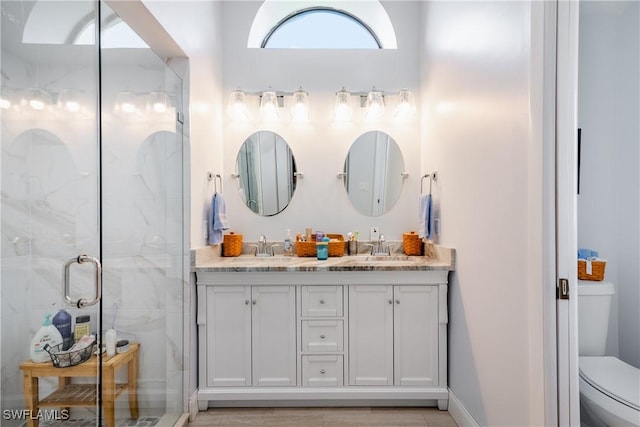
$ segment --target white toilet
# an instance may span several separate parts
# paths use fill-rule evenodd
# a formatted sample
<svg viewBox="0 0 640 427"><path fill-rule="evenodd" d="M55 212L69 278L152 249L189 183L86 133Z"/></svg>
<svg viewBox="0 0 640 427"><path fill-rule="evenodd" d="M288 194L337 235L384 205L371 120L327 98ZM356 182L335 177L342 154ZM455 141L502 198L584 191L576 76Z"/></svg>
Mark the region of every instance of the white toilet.
<svg viewBox="0 0 640 427"><path fill-rule="evenodd" d="M613 284L608 282L585 281L579 280L578 287L579 368L580 398L583 418L590 427L640 427L640 370L614 357L605 355L611 300L615 292Z"/></svg>

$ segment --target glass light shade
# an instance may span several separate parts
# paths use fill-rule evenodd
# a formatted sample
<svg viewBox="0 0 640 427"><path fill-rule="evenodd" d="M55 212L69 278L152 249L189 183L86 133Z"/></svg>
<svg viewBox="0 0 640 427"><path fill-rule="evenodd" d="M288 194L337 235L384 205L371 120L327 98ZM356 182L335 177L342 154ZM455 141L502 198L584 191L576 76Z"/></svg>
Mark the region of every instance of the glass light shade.
<svg viewBox="0 0 640 427"><path fill-rule="evenodd" d="M378 91L374 90L370 91L367 97L366 106L365 118L368 120L376 120L382 118L384 114L385 110L384 100L382 92Z"/></svg>
<svg viewBox="0 0 640 427"><path fill-rule="evenodd" d="M228 113L232 120L237 121L245 121L249 120L249 114L246 103L246 94L241 90L236 90L231 93L228 103L227 108Z"/></svg>
<svg viewBox="0 0 640 427"><path fill-rule="evenodd" d="M334 116L336 121L340 121L342 122L350 120L352 115L351 94L343 88L342 90L336 93L336 97L334 111Z"/></svg>
<svg viewBox="0 0 640 427"><path fill-rule="evenodd" d="M168 110L171 105L170 100L166 93L159 91L149 92L147 103L147 111L158 113L164 113Z"/></svg>
<svg viewBox="0 0 640 427"><path fill-rule="evenodd" d="M403 88L398 95L399 99L397 107L395 113L395 117L400 120L406 120L412 117L416 110L414 98L412 92Z"/></svg>
<svg viewBox="0 0 640 427"><path fill-rule="evenodd" d="M30 88L26 90L25 97L23 101L25 103L34 110L39 111L44 110L48 106L52 104L52 98L50 94L44 90L39 88Z"/></svg>
<svg viewBox="0 0 640 427"><path fill-rule="evenodd" d="M262 93L260 104L260 108L263 121L276 121L279 119L278 106L277 94L272 91L267 91Z"/></svg>
<svg viewBox="0 0 640 427"><path fill-rule="evenodd" d="M309 120L309 104L308 93L304 91L300 87L300 89L294 92L293 97L292 116L295 121L304 122Z"/></svg>
<svg viewBox="0 0 640 427"><path fill-rule="evenodd" d="M124 91L117 94L114 110L118 112L129 114L136 112L135 99L135 93L127 91Z"/></svg>
<svg viewBox="0 0 640 427"><path fill-rule="evenodd" d="M60 91L58 97L57 106L61 109L68 112L75 113L80 111L79 91L72 89L64 89Z"/></svg>

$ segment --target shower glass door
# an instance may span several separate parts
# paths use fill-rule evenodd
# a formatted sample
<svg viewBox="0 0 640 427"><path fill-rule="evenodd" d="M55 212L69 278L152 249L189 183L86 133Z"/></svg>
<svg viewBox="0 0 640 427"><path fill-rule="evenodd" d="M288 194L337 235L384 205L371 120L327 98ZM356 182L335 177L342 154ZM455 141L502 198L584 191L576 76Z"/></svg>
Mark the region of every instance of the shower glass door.
<svg viewBox="0 0 640 427"><path fill-rule="evenodd" d="M92 1L1 1L1 126L0 213L2 243L0 257L1 426L56 426L135 425L172 425L183 411L183 295L187 263L184 237L183 158L182 124L175 119L182 110L182 82L124 22L102 2ZM70 377L72 370L59 368L43 369L47 364L33 364L29 344L48 314L54 315L63 307L71 316L72 331L88 317L89 332L100 340L106 330L114 328L122 353L112 357L102 352L79 365L85 367L80 377ZM135 352L137 363L126 363L111 376L113 362ZM64 301L63 266L68 265L68 298L74 306ZM101 279L102 291L96 291L96 280Z"/></svg>

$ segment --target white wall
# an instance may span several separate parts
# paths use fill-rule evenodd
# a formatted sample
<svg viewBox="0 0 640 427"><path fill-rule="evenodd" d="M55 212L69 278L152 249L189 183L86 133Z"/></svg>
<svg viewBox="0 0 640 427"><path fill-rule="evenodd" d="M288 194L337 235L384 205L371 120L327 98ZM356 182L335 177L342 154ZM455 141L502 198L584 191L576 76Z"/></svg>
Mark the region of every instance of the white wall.
<svg viewBox="0 0 640 427"><path fill-rule="evenodd" d="M203 223L206 219L214 183L207 180L207 172L219 173L223 170L222 155L222 110L228 94L222 91L222 72L221 61L222 44L221 1L197 1L185 0L177 1L155 0L144 0L145 4L172 37L189 57L190 71L190 123L185 123L185 130L190 133L191 147L191 241L191 248L206 246Z"/></svg>
<svg viewBox="0 0 640 427"><path fill-rule="evenodd" d="M399 125L392 120L393 97L388 97L387 119L378 124L364 124L359 116L360 111L355 111L352 124L339 125L333 124L333 108L335 93L343 86L352 91L368 91L374 86L380 90L397 91L404 87L417 92L419 86L417 44L420 2L383 2L392 22L402 23L395 27L398 44L398 50L267 50L246 48L249 29L261 2L251 1L223 2L223 82L225 101L231 91L239 87L247 91L262 91L270 86L275 90L292 91L301 86L310 93L311 119L307 125L295 125L287 118L278 124L262 125L255 113L252 122L245 124L232 123L225 115L223 154L224 184L228 218L233 231L244 234L244 241L256 241L261 233L271 241L282 241L288 228L294 233L302 231L307 227L322 231L344 233L359 229L362 239L368 239L369 226L378 226L388 240L400 240L403 232L417 229L417 204L419 188L420 164L419 128L417 120ZM285 139L292 149L298 170L304 174L289 205L282 213L272 217L259 217L242 204L235 181L229 175L235 172L236 154L243 141L256 130L273 130ZM383 130L394 138L403 152L406 172L411 175L405 182L399 202L387 214L374 218L360 215L349 201L342 182L335 175L342 171L344 160L351 144L363 133L370 130ZM251 100L257 106L257 96Z"/></svg>
<svg viewBox="0 0 640 427"><path fill-rule="evenodd" d="M578 198L578 246L597 250L607 261L605 280L610 281L616 286L617 295L612 312L607 351L640 368L640 268L638 264L640 253L640 179L639 169L640 153L638 143L640 139L639 111L640 39L640 8L638 2L583 2L580 9L579 126L582 130L581 171L581 186Z"/></svg>
<svg viewBox="0 0 640 427"><path fill-rule="evenodd" d="M541 195L542 171L540 159L542 146L532 128L537 125L532 100L538 98L540 77L530 78L530 69L539 74L534 55L541 52L533 48L532 29L542 25L529 2L429 2L423 4L421 46L421 80L423 165L440 173L435 198L441 221L441 244L456 248L457 265L450 284L449 363L449 383L452 390L480 426L527 426L544 425L544 393L542 387L541 297L542 283L531 279L541 274L541 250L530 237L542 235L540 221L542 208L535 200Z"/></svg>

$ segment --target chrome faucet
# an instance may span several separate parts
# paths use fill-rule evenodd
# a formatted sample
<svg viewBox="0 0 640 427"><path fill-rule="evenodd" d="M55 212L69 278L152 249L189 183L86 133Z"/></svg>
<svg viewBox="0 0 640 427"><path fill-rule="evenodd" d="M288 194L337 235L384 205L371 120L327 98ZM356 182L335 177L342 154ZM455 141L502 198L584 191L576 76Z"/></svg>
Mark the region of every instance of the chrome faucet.
<svg viewBox="0 0 640 427"><path fill-rule="evenodd" d="M257 255L264 254L262 255L267 254L267 240L266 236L263 234L259 236L258 242Z"/></svg>
<svg viewBox="0 0 640 427"><path fill-rule="evenodd" d="M268 244L266 236L263 234L259 236L258 245L249 245L255 248L255 256L260 257L266 257L275 255L274 251L274 247L281 246L277 244Z"/></svg>

